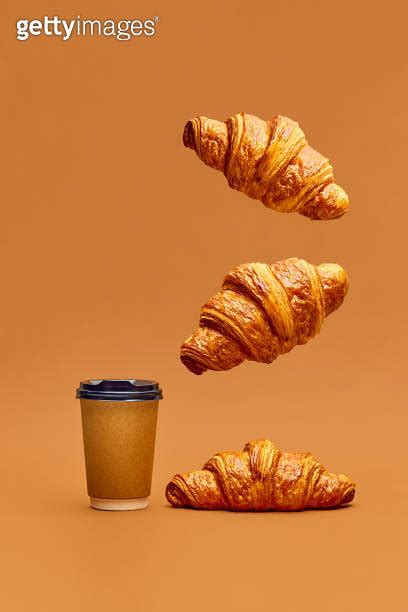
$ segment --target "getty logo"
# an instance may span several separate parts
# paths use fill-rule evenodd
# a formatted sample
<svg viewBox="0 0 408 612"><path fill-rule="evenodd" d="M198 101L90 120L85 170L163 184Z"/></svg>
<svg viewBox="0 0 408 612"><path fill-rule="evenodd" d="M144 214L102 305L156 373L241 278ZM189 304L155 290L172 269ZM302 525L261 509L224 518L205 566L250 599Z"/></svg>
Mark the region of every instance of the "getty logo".
<svg viewBox="0 0 408 612"><path fill-rule="evenodd" d="M61 19L57 16L51 17L45 16L41 19L36 19L32 20L22 19L18 20L16 24L16 38L20 41L25 41L33 36L60 37L62 41L67 41L73 36L103 36L112 37L119 41L127 41L135 37L150 37L155 36L159 17L155 16L149 19L142 20L138 19L109 20L89 19L83 19L79 16L71 20Z"/></svg>

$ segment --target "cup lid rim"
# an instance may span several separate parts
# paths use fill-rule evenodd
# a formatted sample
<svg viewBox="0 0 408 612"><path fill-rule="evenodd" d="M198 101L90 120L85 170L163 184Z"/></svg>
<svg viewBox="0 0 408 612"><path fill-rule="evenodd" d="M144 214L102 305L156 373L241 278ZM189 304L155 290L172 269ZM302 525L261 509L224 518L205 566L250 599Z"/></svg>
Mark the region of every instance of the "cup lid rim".
<svg viewBox="0 0 408 612"><path fill-rule="evenodd" d="M137 400L141 401L162 399L162 391L160 388L159 383L153 380L133 378L121 378L103 379L95 378L81 381L76 393L76 397L82 399L92 399L101 400L120 401Z"/></svg>

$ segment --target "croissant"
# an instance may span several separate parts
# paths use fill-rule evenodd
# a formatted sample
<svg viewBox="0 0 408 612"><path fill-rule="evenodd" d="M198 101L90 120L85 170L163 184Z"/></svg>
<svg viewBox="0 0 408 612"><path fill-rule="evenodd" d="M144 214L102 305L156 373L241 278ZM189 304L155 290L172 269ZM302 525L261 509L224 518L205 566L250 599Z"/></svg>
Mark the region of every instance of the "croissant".
<svg viewBox="0 0 408 612"><path fill-rule="evenodd" d="M166 488L166 498L173 507L188 507L198 509L242 511L290 510L300 510L308 508L329 508L351 503L355 494L355 485L347 476L330 473L309 453L291 453L283 452L270 440L256 440L246 444L243 452L223 452L215 454L204 466L202 470L175 475Z"/></svg>
<svg viewBox="0 0 408 612"><path fill-rule="evenodd" d="M197 117L187 122L184 129L183 140L185 146L195 150L199 158L206 164L215 169L223 171L231 188L246 193L249 197L262 201L265 206L280 212L296 212L315 220L328 220L338 218L346 212L349 202L348 196L342 188L334 182L333 168L327 159L308 145L304 134L297 122L283 116L277 116L268 122L249 114L239 113L222 122L204 117Z"/></svg>
<svg viewBox="0 0 408 612"><path fill-rule="evenodd" d="M274 264L254 263L241 265L232 270L224 279L221 291L202 307L198 329L182 344L180 358L186 367L195 374L201 374L207 370L227 370L238 365L246 359L270 364L281 354L286 353L299 344L304 344L320 331L324 318L341 305L348 289L348 278L343 268L336 264L322 264L316 267L299 258L291 258Z"/></svg>

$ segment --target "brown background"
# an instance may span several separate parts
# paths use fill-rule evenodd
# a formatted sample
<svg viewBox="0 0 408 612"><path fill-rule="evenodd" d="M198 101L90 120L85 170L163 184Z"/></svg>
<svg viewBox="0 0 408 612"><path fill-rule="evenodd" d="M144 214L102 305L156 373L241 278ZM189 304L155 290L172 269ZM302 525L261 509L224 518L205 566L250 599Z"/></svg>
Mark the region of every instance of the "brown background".
<svg viewBox="0 0 408 612"><path fill-rule="evenodd" d="M405 393L407 318L406 244L407 220L406 13L401 2L166 2L162 0L109 2L26 1L2 3L1 28L3 86L2 177L2 369L1 450L2 608L11 611L185 611L269 609L406 611L405 540L408 508ZM234 265L247 261L273 261L290 256L341 263L351 275L351 289L344 306L327 321L319 338L268 366L248 362L228 373L193 376L178 362L179 345L197 324L200 305L219 288L222 277ZM183 124L196 113L221 118L242 110L268 118L280 112L298 120L314 146L332 158L339 183L352 195L351 212L339 222L312 222L298 215L280 215L228 188L223 176L203 166L181 143ZM171 510L163 497L165 483L176 471L197 468L216 450L237 449L253 437L269 437L288 450L311 450L331 469L349 474L359 483L355 505L339 511L249 515ZM100 513L87 509L79 407L73 393L80 378L124 376L155 377L163 386L151 507L139 513ZM131 18L161 16L156 38L123 42L103 38L15 40L15 20L55 15L65 18Z"/></svg>

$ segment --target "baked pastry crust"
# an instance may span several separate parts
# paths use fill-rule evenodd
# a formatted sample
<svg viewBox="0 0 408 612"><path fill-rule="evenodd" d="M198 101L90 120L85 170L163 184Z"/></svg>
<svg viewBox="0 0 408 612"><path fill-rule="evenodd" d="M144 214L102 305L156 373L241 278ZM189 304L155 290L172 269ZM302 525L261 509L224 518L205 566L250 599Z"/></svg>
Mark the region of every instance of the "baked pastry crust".
<svg viewBox="0 0 408 612"><path fill-rule="evenodd" d="M283 116L276 116L268 122L249 114L239 113L222 122L202 116L188 121L184 129L183 140L185 146L195 150L198 156L206 165L224 172L229 184L232 188L245 193L250 197L263 202L265 206L280 212L297 212L314 220L325 220L336 219L345 213L349 204L349 198L343 189L335 183L333 169L328 159L310 147L302 130L297 122Z"/></svg>
<svg viewBox="0 0 408 612"><path fill-rule="evenodd" d="M271 265L260 263L243 264L232 270L224 279L221 290L202 307L198 329L182 344L180 359L194 374L201 374L207 370L227 370L240 364L246 359L270 364L281 354L287 353L296 345L306 343L320 331L324 319L341 305L348 290L348 278L343 268L336 264L322 264L317 267L299 258L290 258Z"/></svg>
<svg viewBox="0 0 408 612"><path fill-rule="evenodd" d="M309 508L331 508L350 503L355 496L355 484L344 474L337 475L329 472L310 453L295 453L283 452L270 440L257 440L246 443L243 452L225 452L217 453L204 465L204 469L175 475L166 487L166 498L173 507L184 507L213 510L250 511L282 510L291 511Z"/></svg>

